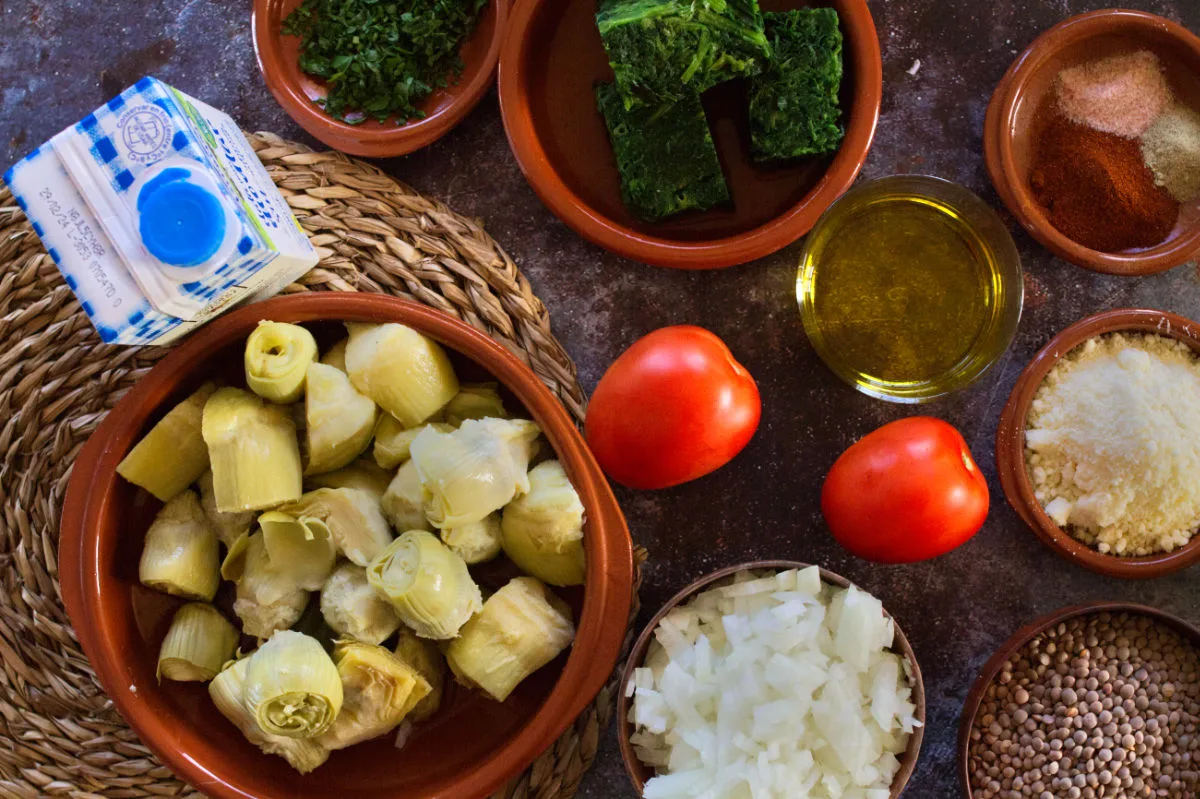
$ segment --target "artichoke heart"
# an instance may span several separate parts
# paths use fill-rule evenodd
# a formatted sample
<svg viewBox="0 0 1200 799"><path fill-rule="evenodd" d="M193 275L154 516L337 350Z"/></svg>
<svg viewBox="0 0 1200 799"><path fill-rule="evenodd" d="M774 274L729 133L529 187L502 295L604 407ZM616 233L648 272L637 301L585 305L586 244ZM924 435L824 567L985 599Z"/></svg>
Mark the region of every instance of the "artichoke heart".
<svg viewBox="0 0 1200 799"><path fill-rule="evenodd" d="M337 553L329 527L320 519L308 516L295 517L279 511L271 511L260 515L258 522L263 534L263 541L270 565L274 571L289 575L297 587L309 591L320 590L333 569Z"/></svg>
<svg viewBox="0 0 1200 799"><path fill-rule="evenodd" d="M354 488L321 488L306 493L295 503L280 507L279 511L300 518L322 522L328 530L337 551L354 563L364 567L394 539L378 503L370 493Z"/></svg>
<svg viewBox="0 0 1200 799"><path fill-rule="evenodd" d="M504 701L521 681L559 655L575 638L569 608L534 577L520 577L512 580L489 598L481 611L462 628L460 636L448 644L445 653L450 668L460 681L480 688L496 701Z"/></svg>
<svg viewBox="0 0 1200 799"><path fill-rule="evenodd" d="M246 703L245 691L246 675L250 657L227 664L209 685L209 694L218 710L239 729L247 740L265 753L281 756L299 773L306 774L323 764L328 758L328 750L311 739L301 739L268 734L257 724Z"/></svg>
<svg viewBox="0 0 1200 799"><path fill-rule="evenodd" d="M258 726L269 734L292 738L315 738L327 730L343 706L343 686L337 667L317 640L309 636L289 630L280 630L250 656L245 679L245 700Z"/></svg>
<svg viewBox="0 0 1200 799"><path fill-rule="evenodd" d="M462 384L459 392L446 406L444 410L446 422L456 427L467 419L499 418L503 419L509 416L497 391L497 383L483 383L481 384Z"/></svg>
<svg viewBox="0 0 1200 799"><path fill-rule="evenodd" d="M457 527L440 530L441 540L470 566L492 560L500 554L502 547L502 538L500 513L493 513L482 520Z"/></svg>
<svg viewBox="0 0 1200 799"><path fill-rule="evenodd" d="M145 489L161 501L167 502L196 481L208 468L209 455L201 433L202 412L206 402L216 389L213 383L206 383L185 400L174 407L142 438L117 466L117 472L128 481Z"/></svg>
<svg viewBox="0 0 1200 799"><path fill-rule="evenodd" d="M408 628L400 627L394 655L420 674L430 686L430 691L412 710L406 717L408 721L416 723L431 717L439 709L444 689L446 666L445 659L434 642L419 637Z"/></svg>
<svg viewBox="0 0 1200 799"><path fill-rule="evenodd" d="M456 431L444 433L431 428L424 429L412 443L411 452L424 492L425 515L434 526L443 529L457 527L482 520L528 490L527 470L529 461L536 451L536 440L541 431L532 421L489 419L467 420Z"/></svg>
<svg viewBox="0 0 1200 799"><path fill-rule="evenodd" d="M431 533L423 531L410 531L403 534L384 550L368 567L368 579L371 586L391 602L401 620L421 637L439 640L453 639L462 626L482 605L481 592L469 573L465 562Z"/></svg>
<svg viewBox="0 0 1200 799"><path fill-rule="evenodd" d="M340 749L383 735L396 727L430 691L430 686L420 673L383 647L351 641L340 641L335 647L333 657L342 682L344 700L340 712L330 727L319 739L320 744L330 750Z"/></svg>
<svg viewBox="0 0 1200 799"><path fill-rule="evenodd" d="M165 505L158 513L147 531L139 566L139 579L142 584L159 591L189 599L212 601L219 584L219 544L217 536L202 508L195 492L186 489Z"/></svg>
<svg viewBox="0 0 1200 799"><path fill-rule="evenodd" d="M341 563L331 574L321 589L320 598L320 607L322 615L329 627L341 636L368 644L379 645L400 627L401 622L390 602L379 595L369 583L365 568L351 563Z"/></svg>
<svg viewBox="0 0 1200 799"><path fill-rule="evenodd" d="M349 465L335 471L309 476L304 479L304 488L309 491L319 488L352 488L367 491L379 504L392 478L392 474L379 467L373 460L364 457L356 460Z"/></svg>
<svg viewBox="0 0 1200 799"><path fill-rule="evenodd" d="M248 534L255 520L256 512L248 511L224 513L217 510L211 469L202 475L198 483L201 505L222 543L228 548L244 535Z"/></svg>
<svg viewBox="0 0 1200 799"><path fill-rule="evenodd" d="M504 552L523 571L545 582L558 586L579 585L585 581L585 558L583 542L584 506L559 461L552 460L541 463L529 472L529 491L504 508L501 525Z"/></svg>
<svg viewBox="0 0 1200 799"><path fill-rule="evenodd" d="M393 469L409 460L412 442L425 427L432 427L442 432L450 432L454 430L454 426L439 421L413 428L405 428L393 417L388 414L383 414L376 428L373 453L376 464L385 469Z"/></svg>
<svg viewBox="0 0 1200 799"><path fill-rule="evenodd" d="M346 372L345 352L348 339L343 338L331 346L320 359L320 363L335 367L343 372Z"/></svg>
<svg viewBox="0 0 1200 799"><path fill-rule="evenodd" d="M416 465L411 460L404 463L397 471L382 498L382 510L392 527L398 531L419 530L429 531L433 529L424 512L425 495Z"/></svg>
<svg viewBox="0 0 1200 799"><path fill-rule="evenodd" d="M164 678L175 681L210 681L219 673L222 667L234 654L239 638L238 630L211 604L194 602L186 604L179 608L161 645L157 666L157 676L160 682Z"/></svg>
<svg viewBox="0 0 1200 799"><path fill-rule="evenodd" d="M257 532L252 535L242 537L231 547L221 568L221 576L236 582L236 598L232 608L242 622L243 632L260 639L269 638L275 631L289 628L297 622L308 604L309 592L299 587L294 576L275 568L269 559L263 533Z"/></svg>
<svg viewBox="0 0 1200 799"><path fill-rule="evenodd" d="M345 354L347 373L357 389L369 397L407 428L423 423L440 410L458 393L460 385L447 355L440 345L411 328L397 323L377 324L348 323L349 337Z"/></svg>
<svg viewBox="0 0 1200 799"><path fill-rule="evenodd" d="M305 475L311 475L340 469L354 460L369 444L375 427L376 407L374 402L357 391L343 372L332 366L314 362L308 367L305 395L307 449L308 460Z"/></svg>
<svg viewBox="0 0 1200 799"><path fill-rule="evenodd" d="M287 410L282 407L268 404L249 392L229 387L218 390L205 405L202 429L210 456L216 509L222 513L264 509L298 499L302 491L301 461L295 426Z"/></svg>
<svg viewBox="0 0 1200 799"><path fill-rule="evenodd" d="M285 404L297 401L304 392L307 368L317 359L317 345L311 333L300 325L262 320L248 338L244 354L244 366L247 385L257 395L275 403Z"/></svg>

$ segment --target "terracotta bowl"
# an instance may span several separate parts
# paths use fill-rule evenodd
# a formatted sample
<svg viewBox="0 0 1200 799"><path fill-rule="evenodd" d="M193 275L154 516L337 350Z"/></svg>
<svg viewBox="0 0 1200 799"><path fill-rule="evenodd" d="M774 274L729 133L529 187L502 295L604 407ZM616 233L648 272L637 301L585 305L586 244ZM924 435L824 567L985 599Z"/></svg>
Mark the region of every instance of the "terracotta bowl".
<svg viewBox="0 0 1200 799"><path fill-rule="evenodd" d="M1051 519L1035 496L1025 459L1025 433L1028 415L1035 395L1046 376L1059 360L1088 339L1113 332L1152 333L1167 336L1184 342L1200 355L1200 324L1168 312L1144 309L1121 309L1101 313L1088 317L1062 331L1041 349L1019 377L1001 414L996 437L996 454L999 477L1008 502L1044 543L1064 558L1101 574L1123 578L1153 578L1176 572L1200 561L1200 535L1195 536L1187 545L1171 552L1142 557L1124 557L1102 553L1078 540Z"/></svg>
<svg viewBox="0 0 1200 799"><path fill-rule="evenodd" d="M253 0L252 23L257 61L268 88L287 113L307 132L330 147L352 155L379 158L405 155L432 143L460 122L479 102L491 86L508 17L509 0L491 0L481 14L478 24L464 44L460 54L465 67L456 82L436 90L418 106L427 116L398 126L390 120L383 123L369 120L353 125L333 119L314 102L326 95L327 89L323 81L303 73L298 66L300 39L281 33L282 22L303 0Z"/></svg>
<svg viewBox="0 0 1200 799"><path fill-rule="evenodd" d="M655 615L644 629L634 645L626 664L619 686L617 704L617 731L619 747L626 771L640 797L647 781L655 774L654 769L641 762L630 741L635 728L629 719L632 701L627 695L627 689L633 681L635 670L642 666L659 622L672 610L702 592L742 571L781 571L806 568L811 564L782 560L763 560L727 567L696 580L671 598ZM897 623L893 650L904 658L910 668L913 685L912 701L916 707L915 717L923 723L911 735L908 747L901 759L901 767L894 778L890 796L894 799L901 796L916 767L923 738L926 707L923 679L914 651ZM845 578L821 567L821 578L826 583L846 589L851 583Z"/></svg>
<svg viewBox="0 0 1200 799"><path fill-rule="evenodd" d="M720 268L742 263L773 253L806 234L826 208L853 183L866 158L875 131L882 95L881 55L876 30L865 0L762 0L763 11L780 11L807 5L832 6L839 12L844 38L844 69L841 104L845 112L846 138L834 156L799 159L784 166L762 167L750 160L745 88L736 80L704 93L704 106L733 201L733 208L684 213L657 223L642 223L625 208L620 196L619 174L602 116L596 108L593 85L613 78L596 25L594 3L516 0L510 31L500 52L499 83L501 110L510 145L524 174L542 201L576 232L596 244L628 258L655 265L686 269Z"/></svg>
<svg viewBox="0 0 1200 799"><path fill-rule="evenodd" d="M523 770L565 730L607 681L618 659L631 606L633 565L630 537L611 490L565 410L528 367L493 340L449 316L414 303L380 295L323 293L280 298L242 308L215 320L187 338L130 390L92 435L75 462L63 509L59 555L63 596L77 634L106 692L138 735L175 774L217 799L416 798L481 799ZM587 587L561 593L574 608L578 637L569 652L525 681L505 704L496 703L475 692L450 686L442 711L397 751L390 735L334 753L327 763L308 775L299 775L280 758L260 753L214 708L202 684L155 681L158 648L178 601L139 586L137 572L144 533L160 503L116 476L115 466L153 422L207 378L239 375L243 341L260 319L309 323L320 341L330 342L341 335L337 321L404 322L446 345L464 379L492 379L506 388L513 408L523 407L541 426L578 491L586 510Z"/></svg>
<svg viewBox="0 0 1200 799"><path fill-rule="evenodd" d="M1149 13L1117 9L1092 12L1071 18L1043 33L1013 63L996 88L987 111L984 133L985 158L993 183L1006 205L1032 236L1058 256L1074 264L1103 273L1131 276L1157 273L1189 261L1200 252L1200 202L1184 206L1175 229L1164 243L1151 248L1109 254L1082 246L1056 230L1031 192L1029 181L1035 145L1034 119L1050 98L1057 74L1063 69L1110 55L1146 49L1160 56L1175 94L1192 108L1200 108L1200 39L1178 24Z"/></svg>
<svg viewBox="0 0 1200 799"><path fill-rule="evenodd" d="M1042 616L1016 631L996 652L982 669L966 699L961 717L957 746L958 774L963 790L964 799L975 799L976 795L971 787L969 750L971 733L987 689L999 673L1005 661L1034 638L1061 623L1079 617L1103 612L1136 614L1149 617L1174 629L1200 647L1200 629L1182 619L1154 608L1138 604L1115 602L1094 602L1060 609Z"/></svg>

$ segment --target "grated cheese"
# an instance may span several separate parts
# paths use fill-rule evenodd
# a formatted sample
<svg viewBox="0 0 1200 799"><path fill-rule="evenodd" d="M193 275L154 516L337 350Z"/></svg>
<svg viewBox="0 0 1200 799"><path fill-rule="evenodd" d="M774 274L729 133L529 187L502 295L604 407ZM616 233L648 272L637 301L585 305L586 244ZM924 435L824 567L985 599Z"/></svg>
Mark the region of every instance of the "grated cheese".
<svg viewBox="0 0 1200 799"><path fill-rule="evenodd" d="M1160 335L1112 335L1091 339L1068 355L1048 375L1032 403L1026 434L1027 463L1036 496L1052 519L1079 539L1105 553L1138 556L1173 550L1187 543L1200 525L1200 360L1186 344Z"/></svg>

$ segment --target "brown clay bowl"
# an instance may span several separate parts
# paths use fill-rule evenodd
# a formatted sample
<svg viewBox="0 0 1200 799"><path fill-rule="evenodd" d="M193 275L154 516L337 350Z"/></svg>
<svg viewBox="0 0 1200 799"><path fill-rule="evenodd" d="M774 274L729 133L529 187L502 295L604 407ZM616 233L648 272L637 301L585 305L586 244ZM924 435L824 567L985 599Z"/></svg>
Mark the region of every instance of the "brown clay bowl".
<svg viewBox="0 0 1200 799"><path fill-rule="evenodd" d="M810 564L784 560L762 560L726 567L696 580L672 597L654 616L639 636L631 651L622 674L618 690L616 723L619 746L625 769L640 797L645 784L655 773L653 769L640 761L630 741L634 729L628 718L632 703L626 692L633 680L635 670L642 666L659 622L672 610L702 592L742 571L781 571L807 568ZM894 779L891 788L891 799L896 799L901 796L916 767L923 738L926 707L923 679L914 651L900 627L896 623L893 650L904 658L910 668L913 685L912 701L916 707L915 717L922 723L911 735L907 749L901 758L901 767ZM826 583L846 589L852 583L842 576L821 568L821 578Z"/></svg>
<svg viewBox="0 0 1200 799"><path fill-rule="evenodd" d="M619 175L602 116L596 108L593 85L613 78L596 25L594 3L547 0L517 0L512 11L511 29L502 47L498 79L502 115L509 143L526 178L548 208L584 238L625 257L650 264L685 269L720 268L742 263L773 253L806 234L829 205L852 185L866 158L875 132L882 95L881 55L875 27L865 0L762 0L763 11L787 10L807 5L833 6L841 17L845 74L841 94L847 136L833 157L806 158L771 168L754 164L750 156L745 90L740 81L731 82L704 93L704 106L733 201L733 208L684 213L656 223L642 223L625 208L620 196Z"/></svg>
<svg viewBox="0 0 1200 799"><path fill-rule="evenodd" d="M1013 63L994 91L986 116L984 132L985 159L992 181L1005 204L1032 236L1058 256L1074 264L1103 273L1131 276L1154 274L1189 261L1200 252L1200 202L1183 207L1176 227L1164 243L1151 248L1106 254L1083 246L1056 230L1031 192L1029 180L1036 142L1034 119L1049 100L1060 70L1110 55L1146 49L1160 56L1177 97L1192 108L1200 108L1200 39L1183 27L1162 17L1139 11L1112 9L1088 13L1065 20L1041 35Z"/></svg>
<svg viewBox="0 0 1200 799"><path fill-rule="evenodd" d="M502 40L507 23L510 0L491 0L482 12L476 28L464 43L460 54L464 67L456 81L435 91L418 106L427 116L398 126L391 120L381 123L371 119L355 125L333 119L314 102L326 95L327 89L323 81L303 73L298 66L300 38L281 33L282 22L303 0L253 0L252 20L255 50L259 68L270 91L292 119L311 135L330 147L352 155L379 158L405 155L432 143L460 122L479 102L492 84Z"/></svg>
<svg viewBox="0 0 1200 799"><path fill-rule="evenodd" d="M416 799L481 799L525 768L563 732L606 683L619 657L632 600L632 550L628 530L607 483L566 411L531 370L495 341L443 313L406 301L381 295L320 293L280 298L238 309L199 329L154 367L111 411L81 451L73 467L62 517L59 557L64 601L81 643L109 697L140 738L179 777L218 799ZM260 753L215 709L203 684L155 681L157 650L178 602L138 585L138 564L144 533L160 503L116 476L115 466L154 421L207 378L239 374L243 341L260 319L310 323L319 340L339 337L336 321L403 322L444 343L464 378L496 380L506 389L515 409L522 406L541 426L576 487L586 509L587 586L561 595L574 607L578 635L571 651L525 681L505 703L496 703L475 692L454 688L439 714L397 751L390 735L334 753L325 765L302 777L280 758Z"/></svg>
<svg viewBox="0 0 1200 799"><path fill-rule="evenodd" d="M1200 647L1200 628L1172 615L1154 608L1138 604L1117 602L1093 602L1059 609L1038 618L1016 631L985 664L967 696L961 716L957 745L958 773L963 790L964 799L975 799L970 779L970 735L987 689L999 673L1006 660L1037 636L1063 622L1082 616L1105 612L1147 616L1173 629Z"/></svg>
<svg viewBox="0 0 1200 799"><path fill-rule="evenodd" d="M1040 350L1019 377L1001 414L996 437L996 454L999 477L1009 504L1046 545L1066 559L1093 571L1111 577L1142 579L1163 576L1200 562L1200 535L1195 536L1188 544L1171 552L1141 557L1125 557L1102 553L1077 539L1053 521L1036 498L1025 460L1025 433L1028 416L1035 394L1054 365L1079 345L1094 337L1113 332L1154 333L1183 341L1200 355L1200 324L1168 312L1145 309L1118 309L1089 316L1065 329Z"/></svg>

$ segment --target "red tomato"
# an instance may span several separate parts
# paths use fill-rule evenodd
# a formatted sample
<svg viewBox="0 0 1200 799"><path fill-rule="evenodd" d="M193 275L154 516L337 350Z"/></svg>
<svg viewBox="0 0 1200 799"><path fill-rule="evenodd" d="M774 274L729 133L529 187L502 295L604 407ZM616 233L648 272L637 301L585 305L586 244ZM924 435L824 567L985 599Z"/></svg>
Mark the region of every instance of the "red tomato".
<svg viewBox="0 0 1200 799"><path fill-rule="evenodd" d="M761 409L759 391L749 372L736 361L722 340L709 331L693 326L676 326L659 329L638 340L608 368L591 399L585 425L586 438L601 467L615 481L636 489L659 489L680 484L710 473L725 464L746 446L759 424Z"/></svg>
<svg viewBox="0 0 1200 799"><path fill-rule="evenodd" d="M909 563L936 557L965 543L981 528L989 508L989 489L962 435L949 423L930 417L912 417L886 424L849 447L832 466L822 489L821 508L832 534L847 550L860 557L881 563Z"/></svg>

